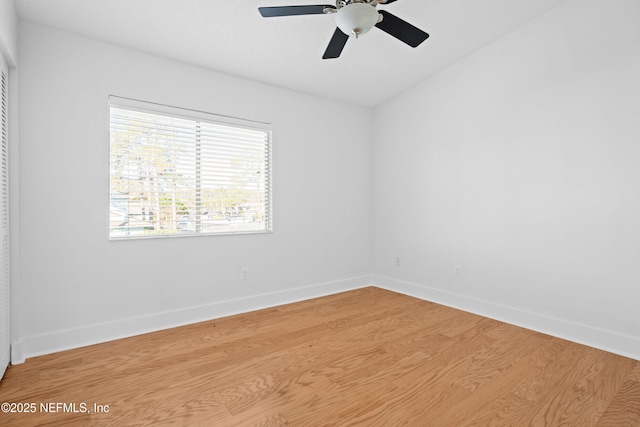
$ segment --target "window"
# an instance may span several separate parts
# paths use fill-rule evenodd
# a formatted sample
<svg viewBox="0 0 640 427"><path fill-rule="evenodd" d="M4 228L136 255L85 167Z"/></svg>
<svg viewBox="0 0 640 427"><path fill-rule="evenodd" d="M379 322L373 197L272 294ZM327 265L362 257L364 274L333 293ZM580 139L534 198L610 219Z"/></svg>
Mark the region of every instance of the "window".
<svg viewBox="0 0 640 427"><path fill-rule="evenodd" d="M111 96L110 101L110 219L109 234L111 239L144 238L150 237L271 232L271 157L270 153L271 133L269 124L243 120Z"/></svg>

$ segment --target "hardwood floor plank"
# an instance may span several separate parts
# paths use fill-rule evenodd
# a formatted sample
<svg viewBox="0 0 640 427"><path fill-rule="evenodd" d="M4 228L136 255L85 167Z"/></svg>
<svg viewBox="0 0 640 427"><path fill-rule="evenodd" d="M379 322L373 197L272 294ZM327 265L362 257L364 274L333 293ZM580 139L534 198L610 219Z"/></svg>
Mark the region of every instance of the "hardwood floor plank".
<svg viewBox="0 0 640 427"><path fill-rule="evenodd" d="M606 402L600 399L600 394L589 393L590 383L594 381L593 370L603 352L583 346L572 344L564 350L566 357L556 359L554 363L543 368L541 383L537 396L527 416L535 425L572 425L593 426L606 407Z"/></svg>
<svg viewBox="0 0 640 427"><path fill-rule="evenodd" d="M523 382L529 380L535 375L535 371L530 368L525 362L519 361L504 371L499 375L494 377L493 381L483 383L466 397L442 409L428 419L430 425L436 426L459 425L463 425L480 414L487 410L487 403L492 405L496 402L504 402L508 396L510 398L506 401L511 404L512 400L509 391ZM499 407L503 412L506 408ZM495 410L499 408L493 408L492 415Z"/></svg>
<svg viewBox="0 0 640 427"><path fill-rule="evenodd" d="M640 426L640 382L630 379L629 378L621 387L616 395L611 401L598 421L597 426L607 427L610 426L624 426L635 427Z"/></svg>
<svg viewBox="0 0 640 427"><path fill-rule="evenodd" d="M640 382L640 361L636 361L636 362L632 371L629 376L629 379L633 381Z"/></svg>
<svg viewBox="0 0 640 427"><path fill-rule="evenodd" d="M520 331L515 331L510 336L506 337L512 345L508 346L504 346L503 341L497 341L486 347L480 349L474 353L470 364L458 377L454 383L473 392L487 383L493 382L496 378L500 377L525 358L535 352L543 343L538 337L523 333Z"/></svg>
<svg viewBox="0 0 640 427"><path fill-rule="evenodd" d="M408 296L370 287L310 300L30 359L24 365L10 366L0 386L0 402L61 402L108 406L108 411L85 413L0 413L1 426L91 426L114 425L141 426L169 425L188 426L351 426L426 426L619 426L640 426L640 362Z"/></svg>

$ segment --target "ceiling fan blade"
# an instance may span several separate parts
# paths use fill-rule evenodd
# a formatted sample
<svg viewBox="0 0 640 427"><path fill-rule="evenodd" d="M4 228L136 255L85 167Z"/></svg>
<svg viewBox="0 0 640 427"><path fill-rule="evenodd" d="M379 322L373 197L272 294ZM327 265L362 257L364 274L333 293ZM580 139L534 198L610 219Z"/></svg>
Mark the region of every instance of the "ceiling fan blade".
<svg viewBox="0 0 640 427"><path fill-rule="evenodd" d="M335 9L335 6L329 5L299 5L295 6L285 6L263 7L258 7L259 11L263 17L271 17L288 16L301 15L324 14L324 10L328 8L331 9Z"/></svg>
<svg viewBox="0 0 640 427"><path fill-rule="evenodd" d="M383 17L382 21L376 24L375 26L412 47L416 47L429 37L429 34L390 13L383 10L378 11Z"/></svg>
<svg viewBox="0 0 640 427"><path fill-rule="evenodd" d="M384 1L378 1L379 4L389 4L394 2L397 0L388 0Z"/></svg>
<svg viewBox="0 0 640 427"><path fill-rule="evenodd" d="M346 43L349 38L349 36L345 34L337 27L329 43L323 56L323 59L330 59L339 57Z"/></svg>

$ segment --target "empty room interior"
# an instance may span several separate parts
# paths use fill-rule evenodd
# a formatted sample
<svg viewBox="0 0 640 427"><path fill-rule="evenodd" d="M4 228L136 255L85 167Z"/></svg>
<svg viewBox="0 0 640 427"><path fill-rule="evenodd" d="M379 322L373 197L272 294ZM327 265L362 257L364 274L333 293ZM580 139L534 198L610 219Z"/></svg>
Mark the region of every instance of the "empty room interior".
<svg viewBox="0 0 640 427"><path fill-rule="evenodd" d="M72 425L513 426L640 426L640 2L636 0L347 0L319 5L303 0L0 0L0 57L2 68L2 181L0 223L1 341L0 426Z"/></svg>

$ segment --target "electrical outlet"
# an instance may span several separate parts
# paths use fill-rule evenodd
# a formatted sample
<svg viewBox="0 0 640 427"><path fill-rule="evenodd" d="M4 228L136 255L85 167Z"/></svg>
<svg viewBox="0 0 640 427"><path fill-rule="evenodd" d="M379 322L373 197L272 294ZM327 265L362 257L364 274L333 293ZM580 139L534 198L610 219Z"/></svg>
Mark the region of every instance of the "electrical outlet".
<svg viewBox="0 0 640 427"><path fill-rule="evenodd" d="M248 280L249 280L249 268L245 267L241 269L241 280L245 281Z"/></svg>
<svg viewBox="0 0 640 427"><path fill-rule="evenodd" d="M401 263L401 261L400 257L396 257L395 261L395 265L396 267L400 267Z"/></svg>
<svg viewBox="0 0 640 427"><path fill-rule="evenodd" d="M463 274L463 271L462 266L458 265L455 265L454 268L454 277L457 278L462 278Z"/></svg>

